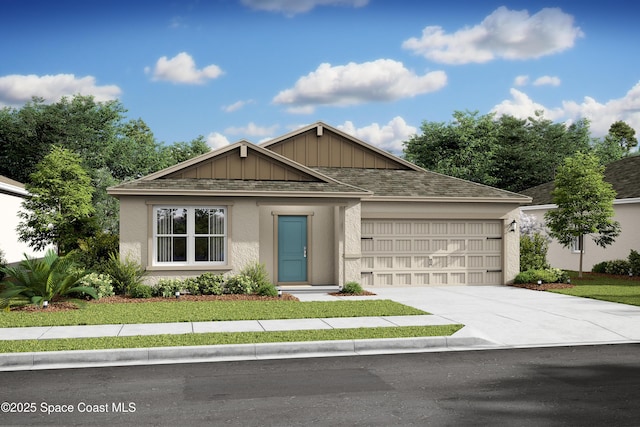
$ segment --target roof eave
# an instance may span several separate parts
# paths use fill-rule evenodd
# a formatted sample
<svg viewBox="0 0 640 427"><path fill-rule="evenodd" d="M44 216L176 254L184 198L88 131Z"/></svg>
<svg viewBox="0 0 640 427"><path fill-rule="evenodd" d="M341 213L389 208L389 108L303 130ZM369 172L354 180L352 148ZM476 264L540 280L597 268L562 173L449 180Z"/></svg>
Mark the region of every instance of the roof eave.
<svg viewBox="0 0 640 427"><path fill-rule="evenodd" d="M367 199L367 201L396 202L445 202L449 203L453 202L462 203L501 203L518 204L522 205L531 203L531 198L511 198L489 197L422 197L396 196L375 196L375 195Z"/></svg>
<svg viewBox="0 0 640 427"><path fill-rule="evenodd" d="M250 191L234 190L220 191L192 190L144 189L133 189L109 188L107 193L115 197L122 196L194 196L217 197L301 197L310 198L308 197L318 198L355 198L368 197L372 194L369 192L310 192L284 191L280 192L276 191Z"/></svg>

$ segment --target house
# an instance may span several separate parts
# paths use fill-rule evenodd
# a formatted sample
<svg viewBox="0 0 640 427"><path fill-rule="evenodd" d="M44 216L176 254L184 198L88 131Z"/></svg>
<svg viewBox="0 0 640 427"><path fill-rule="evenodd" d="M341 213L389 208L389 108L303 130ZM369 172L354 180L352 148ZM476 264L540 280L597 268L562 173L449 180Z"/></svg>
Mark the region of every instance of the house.
<svg viewBox="0 0 640 427"><path fill-rule="evenodd" d="M322 122L318 122L259 145L244 140L139 179L110 188L108 193L120 199L120 254L142 263L152 281L162 276L187 277L207 271L233 274L252 262L264 263L275 285L341 285L354 280L365 286L496 285L511 282L519 270L519 233L513 231L520 205L531 202L528 197L428 171L366 143Z"/></svg>
<svg viewBox="0 0 640 427"><path fill-rule="evenodd" d="M4 257L9 264L17 263L23 260L25 255L32 257L39 257L43 255L45 251L36 251L31 248L24 242L18 241L18 235L16 230L20 220L18 213L21 209L22 200L30 194L25 189L24 184L0 175L0 205L2 208L0 211L0 248L4 253Z"/></svg>
<svg viewBox="0 0 640 427"><path fill-rule="evenodd" d="M621 224L621 233L616 239L614 243L604 248L598 246L587 236L581 241L577 239L572 248L565 248L554 240L550 241L547 259L553 267L571 270L578 270L580 250L583 249L583 271L590 271L595 264L603 261L627 258L631 250L640 250L640 228L637 223L640 218L640 156L636 155L613 162L607 165L605 169L605 181L611 184L617 195L613 203L615 215L614 219ZM522 213L533 216L540 223L544 223L544 215L547 211L556 207L552 202L553 182L549 182L521 192L533 198L531 206L521 207Z"/></svg>

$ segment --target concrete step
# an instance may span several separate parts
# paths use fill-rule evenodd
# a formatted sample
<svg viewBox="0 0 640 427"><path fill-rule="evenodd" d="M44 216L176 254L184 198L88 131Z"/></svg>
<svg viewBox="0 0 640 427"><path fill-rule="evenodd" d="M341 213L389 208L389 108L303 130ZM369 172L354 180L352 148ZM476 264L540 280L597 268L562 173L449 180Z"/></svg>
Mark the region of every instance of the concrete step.
<svg viewBox="0 0 640 427"><path fill-rule="evenodd" d="M327 293L338 292L340 289L338 285L281 285L276 288L285 293Z"/></svg>

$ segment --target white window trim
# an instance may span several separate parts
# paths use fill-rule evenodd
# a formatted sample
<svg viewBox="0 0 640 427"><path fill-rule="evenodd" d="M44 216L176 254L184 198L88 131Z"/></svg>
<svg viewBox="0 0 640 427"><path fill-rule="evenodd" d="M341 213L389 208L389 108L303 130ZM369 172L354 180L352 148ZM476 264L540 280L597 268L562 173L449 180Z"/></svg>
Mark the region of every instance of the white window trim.
<svg viewBox="0 0 640 427"><path fill-rule="evenodd" d="M585 252L584 243L584 236L579 236L581 237L575 237L572 243L571 248L572 253L578 253L582 252L583 253Z"/></svg>
<svg viewBox="0 0 640 427"><path fill-rule="evenodd" d="M199 205L153 205L152 212L152 226L153 230L152 237L152 266L157 267L198 267L227 266L229 257L228 246L229 237L228 234L229 211L227 206L208 206ZM187 209L187 261L183 262L162 262L158 261L158 239L157 212L162 209ZM216 209L224 211L224 246L223 244L224 258L222 261L213 261L207 262L199 261L195 261L195 209Z"/></svg>

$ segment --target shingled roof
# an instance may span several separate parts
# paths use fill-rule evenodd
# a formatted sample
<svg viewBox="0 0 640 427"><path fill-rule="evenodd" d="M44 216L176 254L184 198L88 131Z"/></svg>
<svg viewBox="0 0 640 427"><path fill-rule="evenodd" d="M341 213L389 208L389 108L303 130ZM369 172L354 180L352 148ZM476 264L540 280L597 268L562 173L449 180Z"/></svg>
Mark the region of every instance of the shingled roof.
<svg viewBox="0 0 640 427"><path fill-rule="evenodd" d="M616 199L640 198L640 155L635 155L608 164L605 169L605 181L611 184L617 194ZM532 205L544 205L553 203L551 194L554 188L554 182L552 181L520 192L533 198Z"/></svg>
<svg viewBox="0 0 640 427"><path fill-rule="evenodd" d="M511 202L516 201L527 204L529 197L476 183L424 170L398 170L376 169L338 168L312 168L323 174L342 182L371 191L374 198L407 198L430 199L455 199L486 200L497 201L502 200Z"/></svg>

